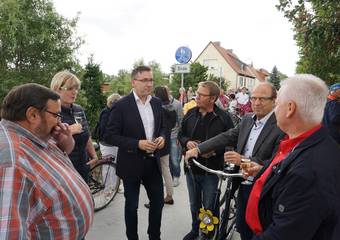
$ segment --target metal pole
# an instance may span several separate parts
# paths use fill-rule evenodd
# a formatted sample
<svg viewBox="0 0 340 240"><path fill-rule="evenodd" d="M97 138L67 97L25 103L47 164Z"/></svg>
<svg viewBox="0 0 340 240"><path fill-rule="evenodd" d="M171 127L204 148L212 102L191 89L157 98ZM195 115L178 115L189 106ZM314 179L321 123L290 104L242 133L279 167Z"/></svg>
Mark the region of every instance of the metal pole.
<svg viewBox="0 0 340 240"><path fill-rule="evenodd" d="M181 76L181 88L185 87L184 86L184 73L182 73Z"/></svg>
<svg viewBox="0 0 340 240"><path fill-rule="evenodd" d="M222 73L220 72L222 72L222 68L220 67L219 71L220 69L219 73L220 81L220 88L222 88Z"/></svg>

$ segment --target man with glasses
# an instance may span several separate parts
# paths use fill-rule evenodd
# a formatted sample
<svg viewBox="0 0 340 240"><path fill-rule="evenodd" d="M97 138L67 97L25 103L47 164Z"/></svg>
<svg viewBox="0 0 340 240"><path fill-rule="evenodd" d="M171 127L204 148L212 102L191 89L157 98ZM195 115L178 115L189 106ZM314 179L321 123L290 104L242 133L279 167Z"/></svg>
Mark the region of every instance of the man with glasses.
<svg viewBox="0 0 340 240"><path fill-rule="evenodd" d="M211 81L200 82L196 95L197 106L189 110L187 114L184 116L178 138L183 149L187 150L196 148L198 143L205 141L233 127L232 121L228 114L216 106L215 101L219 98L220 90L216 83ZM199 217L198 219L199 210L202 205L206 209L213 210L214 203L218 181L218 177L216 175L208 174L196 166L191 167L192 174L189 174L187 166L185 168L186 178L190 204L190 209L192 217L192 224L191 231L184 236L183 240L195 240L199 234ZM224 147L222 147L198 157L198 161L203 165L216 170L222 170L224 163L223 159Z"/></svg>
<svg viewBox="0 0 340 240"><path fill-rule="evenodd" d="M264 161L270 159L279 143L279 141L283 138L284 134L276 125L276 119L273 113L275 104L276 94L276 90L271 83L261 83L254 88L251 99L254 114L245 115L239 124L234 128L222 133L215 137L207 141L200 144L186 153L186 157L195 156L226 146L234 148L236 151L229 151L225 152L224 157L225 161L239 166L241 162L241 158L248 158L255 162L263 165ZM250 191L252 186L250 185L240 184L237 199L237 228L240 233L242 240L247 240L251 239L253 234L245 221L245 210ZM236 183L240 183L240 179L235 179Z"/></svg>
<svg viewBox="0 0 340 240"><path fill-rule="evenodd" d="M60 118L61 105L59 95L45 87L34 83L17 86L9 92L3 102L1 111L0 134L0 200L1 215L0 222L0 239L80 239L84 238L91 224L93 217L93 204L89 188L74 168L67 154L71 152L74 146L74 142L68 125L61 123Z"/></svg>
<svg viewBox="0 0 340 240"><path fill-rule="evenodd" d="M164 148L165 138L165 124L164 124L162 108L160 100L151 96L153 89L153 74L151 68L146 66L139 66L132 71L131 76L131 81L133 89L129 95L119 100L112 108L104 135L104 141L108 144L118 147L117 174L123 180L125 201L125 213L126 235L129 240L138 240L137 221L138 218L137 213L139 199L140 185L143 184L148 196L150 202L148 235L150 240L159 240L161 223L162 210L164 203L163 182L160 167L160 158L159 149Z"/></svg>
<svg viewBox="0 0 340 240"><path fill-rule="evenodd" d="M299 74L282 81L276 102L275 113L277 120L277 124L282 131L286 133L286 137L281 141L277 151L270 164L266 164L258 173L254 170L259 169L254 162L246 171L256 177L249 198L246 214L246 221L255 234L252 240L274 239L279 240L340 240L340 176L339 147L329 134L326 128L321 124L328 90L324 81L310 74Z"/></svg>

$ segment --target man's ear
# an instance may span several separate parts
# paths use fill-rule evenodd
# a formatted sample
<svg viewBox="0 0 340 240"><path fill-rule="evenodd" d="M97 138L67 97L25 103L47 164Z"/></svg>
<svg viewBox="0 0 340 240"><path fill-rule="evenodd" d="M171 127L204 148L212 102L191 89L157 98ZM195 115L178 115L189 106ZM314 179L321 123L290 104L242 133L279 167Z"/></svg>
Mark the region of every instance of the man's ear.
<svg viewBox="0 0 340 240"><path fill-rule="evenodd" d="M293 116L296 110L296 103L293 101L289 101L288 104L287 109L288 107L286 117L289 118Z"/></svg>
<svg viewBox="0 0 340 240"><path fill-rule="evenodd" d="M38 109L34 107L30 106L26 111L26 117L27 121L32 122L36 122L39 117L40 119L40 113Z"/></svg>

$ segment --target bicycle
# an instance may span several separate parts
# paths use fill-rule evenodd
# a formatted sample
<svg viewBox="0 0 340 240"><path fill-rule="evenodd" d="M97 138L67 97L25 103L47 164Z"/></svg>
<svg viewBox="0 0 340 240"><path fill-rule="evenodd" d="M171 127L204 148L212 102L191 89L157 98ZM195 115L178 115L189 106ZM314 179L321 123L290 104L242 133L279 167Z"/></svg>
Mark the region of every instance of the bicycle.
<svg viewBox="0 0 340 240"><path fill-rule="evenodd" d="M89 177L89 181L88 185L89 185L94 203L94 211L96 212L101 210L105 208L112 202L118 191L120 183L120 178L116 174L116 167L115 158L112 156L107 156L107 157L99 159L97 163L90 169Z"/></svg>
<svg viewBox="0 0 340 240"><path fill-rule="evenodd" d="M199 214L201 222L200 225L200 229L203 234L203 239L224 240L231 240L234 233L236 229L236 214L235 195L236 187L233 183L232 178L235 177L243 177L242 173L236 173L235 170L223 170L225 171L211 169L204 166L195 160L195 158L190 158L189 161L190 165L191 162L200 168L210 173L217 175L219 179L213 211L209 210L200 209L200 214ZM223 181L226 181L226 187L224 197L225 195L224 207L221 214L219 214L220 206L220 201L221 189ZM213 213L217 214L217 216L213 216Z"/></svg>

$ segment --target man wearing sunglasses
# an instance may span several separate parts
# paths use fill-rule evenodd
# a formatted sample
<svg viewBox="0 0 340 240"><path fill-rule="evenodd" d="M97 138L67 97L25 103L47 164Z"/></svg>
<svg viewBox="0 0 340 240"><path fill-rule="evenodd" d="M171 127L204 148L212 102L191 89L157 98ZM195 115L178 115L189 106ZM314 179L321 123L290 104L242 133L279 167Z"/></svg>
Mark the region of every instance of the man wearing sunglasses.
<svg viewBox="0 0 340 240"><path fill-rule="evenodd" d="M68 126L60 122L60 114L61 106L59 95L40 85L31 83L16 87L9 92L3 102L1 111L0 134L0 208L2 212L0 220L0 239L80 239L84 238L91 224L93 217L93 204L89 188L74 168L67 154L73 150L74 142Z"/></svg>

